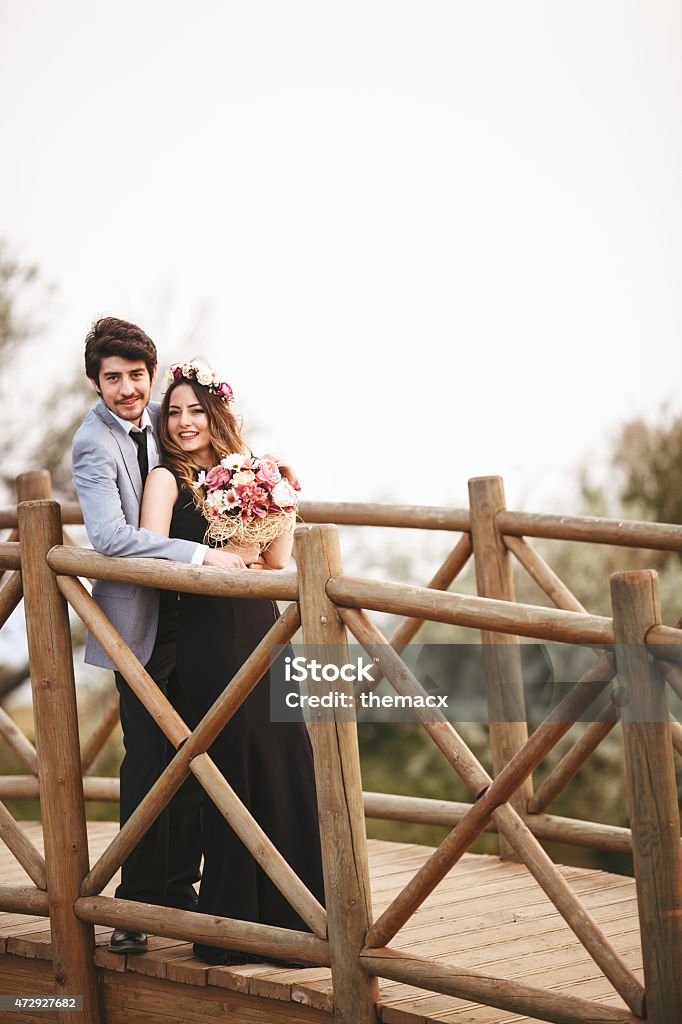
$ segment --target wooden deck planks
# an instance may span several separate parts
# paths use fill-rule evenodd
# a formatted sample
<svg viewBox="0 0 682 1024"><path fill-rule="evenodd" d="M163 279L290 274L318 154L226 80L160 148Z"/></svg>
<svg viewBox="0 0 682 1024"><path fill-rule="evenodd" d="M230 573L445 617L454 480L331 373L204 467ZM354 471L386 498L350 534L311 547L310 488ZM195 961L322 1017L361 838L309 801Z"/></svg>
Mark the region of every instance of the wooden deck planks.
<svg viewBox="0 0 682 1024"><path fill-rule="evenodd" d="M392 946L494 975L618 1005L619 998L524 866L485 855L465 854L394 939ZM225 967L209 967L193 957L191 943L151 936L149 949L144 955L116 956L105 949L111 929L96 927L96 962L102 970L108 1024L134 1013L135 1021L161 1023L176 1019L182 1006L183 1019L197 1024L212 1019L216 1006L238 1009L240 1022L328 1020L334 1004L329 968L281 968L266 964ZM641 978L641 959L634 880L596 870L564 867L562 873L634 972ZM381 1021L387 1024L519 1024L532 1019L421 990L397 982L381 981ZM0 913L0 955L18 984L31 964L49 979L51 950L49 923L43 918ZM431 848L369 840L374 914L382 911L431 854ZM90 861L94 862L117 831L116 823L96 822L89 825ZM27 876L4 848L0 852L0 879L24 884ZM38 850L43 848L40 823L22 823ZM117 878L104 891L113 894Z"/></svg>

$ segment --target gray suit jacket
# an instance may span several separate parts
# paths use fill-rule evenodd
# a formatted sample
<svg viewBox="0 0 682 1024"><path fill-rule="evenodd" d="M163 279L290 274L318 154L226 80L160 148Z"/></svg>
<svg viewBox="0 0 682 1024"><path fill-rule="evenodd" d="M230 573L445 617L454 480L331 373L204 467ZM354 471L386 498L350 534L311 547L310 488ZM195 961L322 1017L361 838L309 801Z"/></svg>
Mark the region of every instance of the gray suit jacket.
<svg viewBox="0 0 682 1024"><path fill-rule="evenodd" d="M135 444L101 401L88 415L75 435L72 448L72 467L74 484L83 514L88 537L95 550L107 556L158 557L189 563L198 547L194 542L178 539L169 539L138 527L143 488ZM158 623L159 595L157 590L132 584L99 580L93 585L93 597L142 664L148 661L154 645ZM86 663L108 668L115 667L92 635L88 635L85 657ZM151 402L148 411L157 437L159 405Z"/></svg>

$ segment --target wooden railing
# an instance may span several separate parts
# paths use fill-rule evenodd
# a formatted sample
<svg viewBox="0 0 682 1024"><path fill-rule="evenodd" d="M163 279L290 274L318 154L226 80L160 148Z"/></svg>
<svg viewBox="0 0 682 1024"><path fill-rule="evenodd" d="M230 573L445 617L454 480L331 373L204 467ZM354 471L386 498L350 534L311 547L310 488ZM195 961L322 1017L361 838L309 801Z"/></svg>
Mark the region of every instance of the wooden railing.
<svg viewBox="0 0 682 1024"><path fill-rule="evenodd" d="M5 712L0 715L0 732L35 778L44 823L45 858L34 848L6 808L0 804L0 833L35 885L0 887L0 909L50 915L58 992L83 991L88 1021L100 1020L93 963L93 924L119 926L332 968L336 1021L363 1024L376 1020L379 976L557 1022L645 1020L660 1024L682 1019L682 849L672 747L682 754L682 727L667 712L666 681L682 696L682 631L661 625L655 572L616 573L612 578L612 618L590 614L525 538L536 536L682 551L682 527L507 512L499 478L470 481L470 510L310 504L301 509L307 522L445 529L463 534L426 588L344 576L336 526L311 524L296 531L296 573L229 572L150 559L111 559L64 543L58 505L49 500L49 482L31 473L19 481L19 510L0 509L0 526L19 532L0 545L0 568L9 572L0 590L0 626L24 594L33 691L37 752ZM333 665L348 662L347 631L376 658L375 685L383 677L403 696L425 696L421 685L399 655L426 620L481 629L494 772L489 775L447 717L414 713L418 721L472 794L472 804L362 793L355 722L314 714L309 728L314 752L326 895L326 912L259 828L205 752L268 668L271 651L302 628L303 642ZM622 999L627 1010L409 955L387 945L483 830L499 832L501 856L523 862ZM185 724L96 605L78 577L124 581L173 590L292 602L193 731ZM100 893L191 771L311 931L304 932L122 901ZM67 605L77 612L176 748L175 758L94 866L88 864L84 798L102 795L111 781L82 777L117 719L113 702L80 752ZM633 853L644 964L643 987L544 851L540 837ZM373 921L364 815L447 824L452 830L380 916ZM622 723L631 830L567 819L544 813L617 722ZM525 722L519 636L594 647L594 664L530 736ZM620 698L593 722L533 793L532 773L617 674ZM513 555L557 607L522 605L514 599ZM446 592L474 552L478 597ZM367 612L390 612L403 618L394 634L386 639ZM17 780L3 780L2 796L27 795ZM78 508L64 506L64 521L78 523Z"/></svg>

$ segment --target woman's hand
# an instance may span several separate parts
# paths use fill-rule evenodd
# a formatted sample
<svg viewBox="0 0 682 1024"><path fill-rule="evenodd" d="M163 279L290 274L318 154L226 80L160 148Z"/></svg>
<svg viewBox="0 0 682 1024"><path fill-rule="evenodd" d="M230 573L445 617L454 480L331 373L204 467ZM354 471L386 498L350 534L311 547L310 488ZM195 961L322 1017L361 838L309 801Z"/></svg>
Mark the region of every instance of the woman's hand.
<svg viewBox="0 0 682 1024"><path fill-rule="evenodd" d="M240 545L230 542L223 547L223 551L228 551L241 557L247 567L258 561L260 553L259 545L256 542Z"/></svg>
<svg viewBox="0 0 682 1024"><path fill-rule="evenodd" d="M259 554L257 559L252 562L247 562L247 568L251 570L261 571L267 568L265 560L263 556Z"/></svg>
<svg viewBox="0 0 682 1024"><path fill-rule="evenodd" d="M288 522L283 532L274 540L267 545L264 550L263 555L266 569L284 569L288 563L292 553L293 545L295 521L296 521L295 513L288 513Z"/></svg>

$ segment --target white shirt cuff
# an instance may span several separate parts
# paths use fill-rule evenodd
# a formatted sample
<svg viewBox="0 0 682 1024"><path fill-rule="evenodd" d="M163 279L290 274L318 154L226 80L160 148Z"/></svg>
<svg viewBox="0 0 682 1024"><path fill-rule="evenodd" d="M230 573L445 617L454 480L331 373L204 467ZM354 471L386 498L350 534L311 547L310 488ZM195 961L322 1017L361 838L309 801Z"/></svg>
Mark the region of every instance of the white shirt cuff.
<svg viewBox="0 0 682 1024"><path fill-rule="evenodd" d="M208 551L208 547L205 545L198 545L192 557L191 564L198 565L203 564L206 553Z"/></svg>

